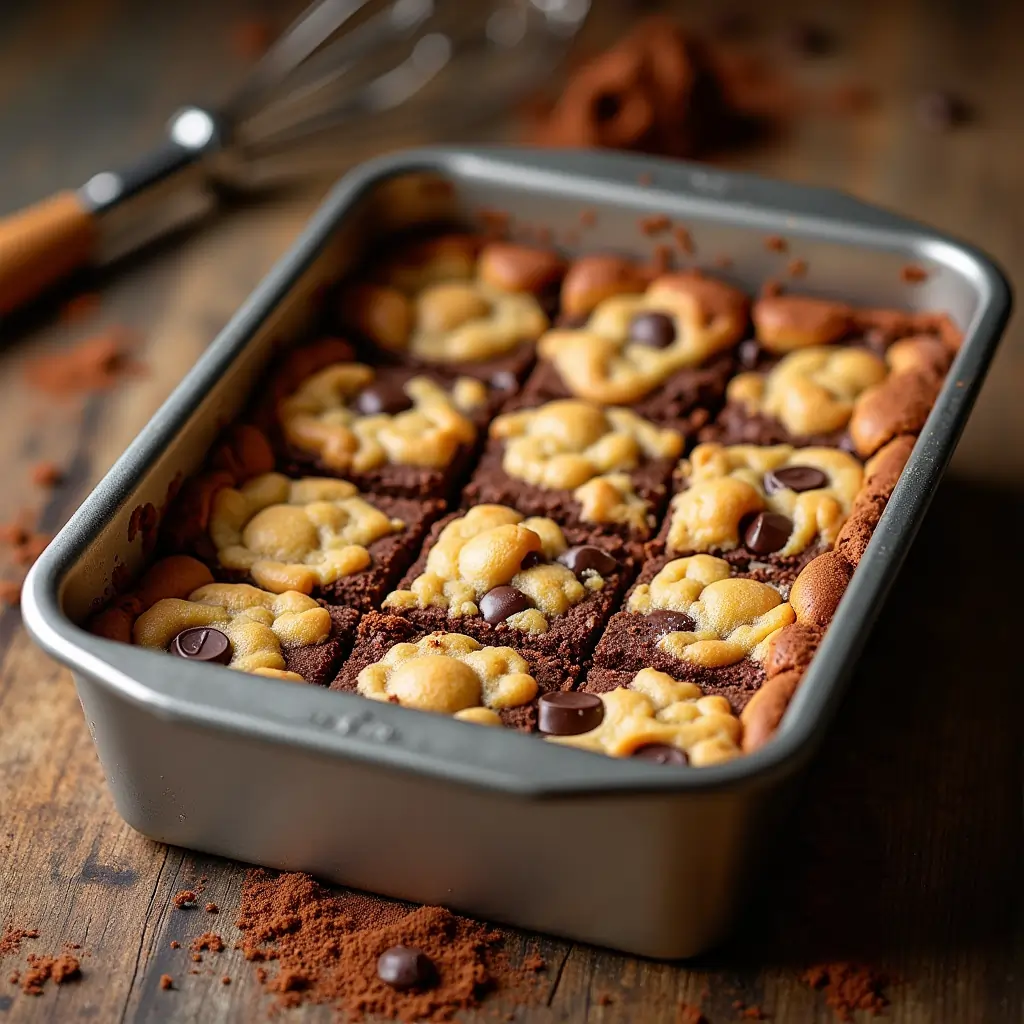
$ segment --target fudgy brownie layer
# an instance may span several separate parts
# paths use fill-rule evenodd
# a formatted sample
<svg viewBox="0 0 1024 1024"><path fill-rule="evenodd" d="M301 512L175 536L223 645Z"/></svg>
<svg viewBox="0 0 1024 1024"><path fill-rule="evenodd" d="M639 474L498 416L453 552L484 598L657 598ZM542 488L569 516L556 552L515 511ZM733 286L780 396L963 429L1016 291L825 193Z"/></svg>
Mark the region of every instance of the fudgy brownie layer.
<svg viewBox="0 0 1024 1024"><path fill-rule="evenodd" d="M733 353L723 353L701 366L675 372L660 386L629 407L634 413L661 426L673 427L689 438L709 422L722 405L728 381L737 369ZM536 406L555 399L575 397L563 381L557 369L549 362L541 360L525 383L522 393L522 405Z"/></svg>
<svg viewBox="0 0 1024 1024"><path fill-rule="evenodd" d="M651 529L640 531L624 523L596 523L581 520L582 505L574 499L572 490L553 490L539 487L507 474L502 466L505 450L505 441L493 438L488 444L469 483L463 491L462 502L463 507L486 503L514 506L525 514L551 518L564 528L585 529L596 535L616 535L641 541L650 536ZM630 474L637 495L650 505L649 520L655 524L660 520L669 490L668 486L677 459L656 459L645 462Z"/></svg>
<svg viewBox="0 0 1024 1024"><path fill-rule="evenodd" d="M355 692L359 673L366 667L381 660L392 647L399 643L416 642L431 632L406 618L389 614L369 613L361 620L354 649L329 687L334 691ZM581 673L580 665L546 657L535 652L529 653L520 652L530 666L530 673L538 684L539 693L573 689ZM534 731L537 723L536 701L521 707L501 710L499 714L504 725L526 731ZM446 632L465 632L456 628L449 628Z"/></svg>
<svg viewBox="0 0 1024 1024"><path fill-rule="evenodd" d="M592 544L601 548L614 558L621 569L606 580L602 590L589 593L565 614L550 621L548 631L542 634L530 634L503 623L491 626L480 615L449 617L447 609L436 607L387 610L408 619L426 632L445 630L464 633L486 644L510 646L524 654L531 652L571 663L581 662L594 649L601 631L635 574L638 563L638 547L620 538L602 536L591 530L564 530L569 546ZM443 529L462 513L455 513L435 523L419 557L395 589L408 590L415 578L423 573L430 550Z"/></svg>
<svg viewBox="0 0 1024 1024"><path fill-rule="evenodd" d="M672 666L647 662L647 666L663 671L682 681L688 681L698 684L706 695L720 695L726 697L735 713L740 713L766 680L763 668L748 658L734 665L718 669L709 669L691 665L672 659ZM621 670L599 667L593 667L579 688L581 691L598 694L622 687L629 687L638 669ZM629 633L624 631L621 635L622 642L629 642Z"/></svg>
<svg viewBox="0 0 1024 1024"><path fill-rule="evenodd" d="M776 418L760 413L750 413L739 403L727 402L714 421L701 429L698 434L698 442L716 442L727 445L746 444L764 446L787 444L797 447L809 447L813 446L834 447L853 450L847 429L820 434L804 435L792 435Z"/></svg>
<svg viewBox="0 0 1024 1024"><path fill-rule="evenodd" d="M331 636L320 645L283 650L286 670L298 673L310 684L325 686L329 685L341 663L352 648L360 615L354 608L331 606L321 601L322 605L327 608L332 620Z"/></svg>

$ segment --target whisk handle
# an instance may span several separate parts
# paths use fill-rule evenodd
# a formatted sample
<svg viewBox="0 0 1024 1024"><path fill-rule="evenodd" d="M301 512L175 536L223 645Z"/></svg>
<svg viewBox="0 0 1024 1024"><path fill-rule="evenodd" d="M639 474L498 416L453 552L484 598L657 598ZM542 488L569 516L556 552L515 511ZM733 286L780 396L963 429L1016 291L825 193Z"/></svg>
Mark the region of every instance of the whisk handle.
<svg viewBox="0 0 1024 1024"><path fill-rule="evenodd" d="M94 213L75 191L64 191L0 220L0 315L4 315L36 297L48 288L91 261L98 238L98 225Z"/></svg>

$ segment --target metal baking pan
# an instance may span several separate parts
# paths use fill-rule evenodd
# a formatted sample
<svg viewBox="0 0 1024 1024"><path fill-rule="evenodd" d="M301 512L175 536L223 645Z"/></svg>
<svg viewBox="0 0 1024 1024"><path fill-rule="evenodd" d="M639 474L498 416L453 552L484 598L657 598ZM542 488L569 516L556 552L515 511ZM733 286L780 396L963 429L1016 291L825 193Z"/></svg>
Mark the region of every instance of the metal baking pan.
<svg viewBox="0 0 1024 1024"><path fill-rule="evenodd" d="M342 179L303 233L40 558L24 584L23 619L36 642L71 669L118 810L132 826L152 839L282 869L303 870L338 883L653 957L674 958L694 955L723 939L772 830L838 704L868 630L901 564L966 420L1010 310L1010 289L992 261L968 246L845 195L673 162L594 152L428 149L392 155L364 165ZM111 591L111 580L143 565L142 540L128 532L132 510L149 501L161 509L173 480L196 469L218 430L239 412L271 354L303 334L324 286L357 262L371 235L427 221L471 219L484 207L508 212L516 225L544 225L558 239L577 237L581 210L597 214L584 248L647 257L654 244L636 229L637 218L661 212L690 228L700 263L728 254L731 279L755 292L781 258L766 251L765 236L782 234L811 268L800 289L864 304L947 310L965 331L965 342L827 636L774 740L752 756L690 772L582 753L515 733L490 730L361 698L212 668L91 636L78 625ZM899 270L910 260L928 270L925 284L902 284Z"/></svg>

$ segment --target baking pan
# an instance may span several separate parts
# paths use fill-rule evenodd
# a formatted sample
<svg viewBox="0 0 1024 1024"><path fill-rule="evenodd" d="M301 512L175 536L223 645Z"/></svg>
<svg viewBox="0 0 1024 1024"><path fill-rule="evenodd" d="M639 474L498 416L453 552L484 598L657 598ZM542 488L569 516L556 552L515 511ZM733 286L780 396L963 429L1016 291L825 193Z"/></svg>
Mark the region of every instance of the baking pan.
<svg viewBox="0 0 1024 1024"><path fill-rule="evenodd" d="M26 581L22 602L26 626L39 645L70 667L117 807L129 824L152 839L278 868L305 871L339 883L654 957L685 958L723 938L767 841L840 700L860 648L909 547L979 389L1010 308L1010 290L996 266L972 248L843 194L629 155L497 149L428 149L396 154L362 166L341 180L303 233L40 558ZM509 731L490 730L345 694L224 671L95 637L77 625L113 592L111 582L137 572L144 562L143 539L131 529L132 512L148 502L161 510L175 481L196 470L215 435L242 407L271 356L308 330L324 287L356 263L371 236L425 222L471 220L483 209L500 209L517 225L545 226L557 240L577 237L581 211L597 214L584 248L648 257L654 245L636 228L637 218L662 213L690 228L700 264L728 254L730 278L754 292L779 267L764 238L781 233L810 270L800 289L854 302L948 311L966 339L835 619L775 739L757 753L717 766L679 773L647 762L590 755ZM906 285L899 272L909 260L928 271L924 284Z"/></svg>

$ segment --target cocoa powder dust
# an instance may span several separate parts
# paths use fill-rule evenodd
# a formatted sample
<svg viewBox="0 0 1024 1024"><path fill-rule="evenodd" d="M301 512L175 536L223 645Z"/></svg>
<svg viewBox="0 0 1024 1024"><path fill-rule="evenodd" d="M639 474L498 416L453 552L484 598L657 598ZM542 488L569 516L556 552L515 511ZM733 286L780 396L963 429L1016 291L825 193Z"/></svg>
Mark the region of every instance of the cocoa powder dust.
<svg viewBox="0 0 1024 1024"><path fill-rule="evenodd" d="M447 1021L459 1010L474 1007L491 991L529 988L525 973L514 971L500 949L501 933L438 907L407 908L355 894L335 894L305 874L281 874L255 869L245 879L237 923L244 936L240 945L247 960L257 962L276 961L275 968L257 968L256 979L275 995L277 1004L286 1008L306 1003L333 1005L356 1021L374 1015L390 1020ZM414 947L430 958L437 972L431 986L400 991L379 980L376 969L380 954L397 945Z"/></svg>

